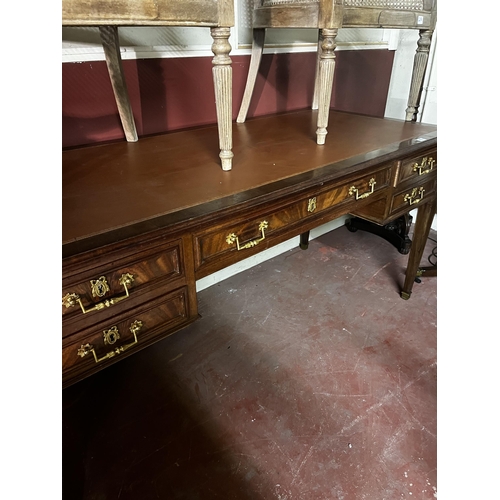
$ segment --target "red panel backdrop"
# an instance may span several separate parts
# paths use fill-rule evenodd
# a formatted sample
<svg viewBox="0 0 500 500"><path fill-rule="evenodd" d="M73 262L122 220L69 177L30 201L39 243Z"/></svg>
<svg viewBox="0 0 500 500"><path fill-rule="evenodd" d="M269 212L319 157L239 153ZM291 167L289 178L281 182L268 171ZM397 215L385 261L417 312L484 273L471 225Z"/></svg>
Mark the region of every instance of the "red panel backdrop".
<svg viewBox="0 0 500 500"><path fill-rule="evenodd" d="M125 76L139 136L160 133L183 128L216 123L211 57L130 60L123 61ZM81 63L64 63L62 69L62 136L63 147L67 147L120 139L125 140L107 71L105 61ZM334 109L383 117L385 108L393 61L394 52L385 50L337 51L335 78L331 104ZM314 81L316 55L312 53L264 55L249 112L249 117L307 108L311 106ZM233 120L237 115L244 91L250 56L233 56Z"/></svg>

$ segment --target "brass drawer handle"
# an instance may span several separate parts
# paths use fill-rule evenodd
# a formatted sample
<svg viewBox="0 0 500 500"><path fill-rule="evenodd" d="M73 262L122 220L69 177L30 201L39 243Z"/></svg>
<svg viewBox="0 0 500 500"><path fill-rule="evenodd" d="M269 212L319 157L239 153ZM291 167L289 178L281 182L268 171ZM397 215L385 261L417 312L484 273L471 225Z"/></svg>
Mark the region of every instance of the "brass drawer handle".
<svg viewBox="0 0 500 500"><path fill-rule="evenodd" d="M414 188L411 193L406 194L404 197L404 201L409 203L410 206L419 203L424 197L425 188L421 187L419 188Z"/></svg>
<svg viewBox="0 0 500 500"><path fill-rule="evenodd" d="M361 195L359 195L359 191L358 190L355 186L351 186L348 193L351 197L354 193L355 195L355 199L358 200L366 198L371 195L374 191L375 186L376 182L375 178L371 178L367 185L371 187L371 190Z"/></svg>
<svg viewBox="0 0 500 500"><path fill-rule="evenodd" d="M259 230L261 233L261 237L250 241L243 245L240 245L238 237L235 233L230 233L226 238L226 242L230 245L236 242L237 248L238 251L244 249L253 247L257 245L257 244L265 239L265 231L268 227L268 221L263 221L259 223Z"/></svg>
<svg viewBox="0 0 500 500"><path fill-rule="evenodd" d="M86 345L82 345L78 350L77 354L82 358L92 352L96 363L109 359L123 352L138 343L137 335L138 331L142 328L143 324L140 320L136 320L131 325L129 329L132 333L134 337L134 342L118 347L99 358L97 357L94 346L88 343ZM117 327L113 326L108 330L103 331L104 343L107 344L114 344L120 337Z"/></svg>
<svg viewBox="0 0 500 500"><path fill-rule="evenodd" d="M75 306L77 302L80 306L83 313L85 314L92 311L104 309L105 307L109 307L129 297L129 292L128 288L134 280L134 276L128 273L121 275L118 283L123 286L125 290L125 294L121 296L110 299L107 299L102 302L98 303L89 309L85 308L78 294L74 293L67 293L62 299L62 304L67 308ZM97 296L102 297L105 293L109 291L109 287L104 276L102 276L96 280L91 280L92 294L95 298Z"/></svg>
<svg viewBox="0 0 500 500"><path fill-rule="evenodd" d="M426 174L430 172L434 169L436 162L432 157L423 157L421 165L414 163L413 166L413 171L418 172L418 176Z"/></svg>

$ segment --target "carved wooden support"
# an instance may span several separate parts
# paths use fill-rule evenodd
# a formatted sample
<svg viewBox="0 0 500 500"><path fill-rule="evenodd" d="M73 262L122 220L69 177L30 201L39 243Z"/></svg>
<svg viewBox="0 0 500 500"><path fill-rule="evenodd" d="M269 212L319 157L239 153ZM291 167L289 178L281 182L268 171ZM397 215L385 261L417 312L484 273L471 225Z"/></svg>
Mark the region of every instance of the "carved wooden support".
<svg viewBox="0 0 500 500"><path fill-rule="evenodd" d="M356 217L348 219L345 224L348 230L355 233L358 229L366 231L381 237L393 245L398 251L400 253L405 255L409 253L411 248L412 242L408 236L413 217L408 213L383 226Z"/></svg>
<svg viewBox="0 0 500 500"><path fill-rule="evenodd" d="M419 30L420 36L417 44L417 48L415 56L408 102L408 106L406 110L406 121L416 121L422 90L425 72L427 67L433 31L434 30Z"/></svg>
<svg viewBox="0 0 500 500"><path fill-rule="evenodd" d="M318 76L319 83L318 98L318 111L317 130L316 132L318 145L323 145L326 139L330 105L333 83L335 63L335 56L334 51L336 47L335 39L338 31L337 29L329 29L323 28L322 33L321 53L320 58Z"/></svg>
<svg viewBox="0 0 500 500"><path fill-rule="evenodd" d="M138 139L135 123L128 93L121 60L118 33L118 27L106 25L98 27L105 55L108 70L119 114L127 141L135 143Z"/></svg>
<svg viewBox="0 0 500 500"><path fill-rule="evenodd" d="M212 70L213 75L218 127L221 164L223 170L231 170L233 154L232 149L232 75L231 58L228 56L231 50L231 46L229 42L230 28L211 28L211 35L213 39L213 43L211 49L215 56L212 60L213 66Z"/></svg>

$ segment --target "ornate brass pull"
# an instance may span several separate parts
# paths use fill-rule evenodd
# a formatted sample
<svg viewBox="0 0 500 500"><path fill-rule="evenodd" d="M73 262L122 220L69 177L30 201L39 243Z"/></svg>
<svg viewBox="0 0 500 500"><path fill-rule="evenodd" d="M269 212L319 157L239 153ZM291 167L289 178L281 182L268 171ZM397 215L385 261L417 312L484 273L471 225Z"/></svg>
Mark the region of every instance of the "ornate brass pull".
<svg viewBox="0 0 500 500"><path fill-rule="evenodd" d="M67 293L62 299L62 304L67 308L75 306L77 302L80 306L83 313L85 314L92 311L104 309L105 307L109 307L129 297L129 292L128 288L134 280L134 276L128 273L124 273L119 280L119 284L123 286L125 290L125 295L105 300L95 305L89 309L85 308L78 294L74 293ZM106 281L105 277L101 276L98 280L91 280L92 294L95 298L97 296L102 297L110 289Z"/></svg>
<svg viewBox="0 0 500 500"><path fill-rule="evenodd" d="M409 203L410 206L419 203L424 197L425 188L421 187L419 188L414 188L411 193L406 194L404 197L404 201Z"/></svg>
<svg viewBox="0 0 500 500"><path fill-rule="evenodd" d="M96 363L109 359L123 352L138 343L137 334L144 324L139 320L135 320L131 325L129 329L132 333L134 337L134 342L118 347L99 358L97 357L94 346L88 343L86 345L82 345L78 350L77 354L82 358L92 352ZM108 330L103 331L104 343L107 344L114 344L120 337L117 327L113 326Z"/></svg>
<svg viewBox="0 0 500 500"><path fill-rule="evenodd" d="M433 170L436 163L436 159L435 161L432 157L425 157L423 158L422 159L422 163L420 166L418 163L414 163L413 167L413 171L418 173L419 176L425 174L426 174Z"/></svg>
<svg viewBox="0 0 500 500"><path fill-rule="evenodd" d="M374 188L376 184L376 182L375 178L371 178L368 183L368 184L371 188L371 190L361 195L359 195L359 191L358 190L355 186L351 186L348 193L350 197L351 196L355 194L355 199L357 200L366 198L371 195L374 191Z"/></svg>
<svg viewBox="0 0 500 500"><path fill-rule="evenodd" d="M232 244L236 241L237 249L238 251L244 249L253 247L257 245L257 244L265 239L265 231L268 227L268 221L263 221L259 223L259 231L261 231L261 237L248 242L244 245L240 245L238 237L235 233L231 233L226 237L226 241L228 244Z"/></svg>

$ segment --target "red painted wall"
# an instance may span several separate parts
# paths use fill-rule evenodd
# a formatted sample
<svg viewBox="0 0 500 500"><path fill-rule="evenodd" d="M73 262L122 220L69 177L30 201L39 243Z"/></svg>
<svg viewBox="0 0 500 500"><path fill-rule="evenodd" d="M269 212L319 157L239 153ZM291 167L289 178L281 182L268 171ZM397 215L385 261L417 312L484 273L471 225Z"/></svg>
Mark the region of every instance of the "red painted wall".
<svg viewBox="0 0 500 500"><path fill-rule="evenodd" d="M125 75L139 137L183 128L216 123L215 103L213 90L211 57L174 58L130 60L123 61ZM63 63L62 68L62 136L63 148L124 138L105 61L80 63ZM335 76L331 107L335 109L383 117L388 92L394 52L385 50L337 51ZM312 53L264 55L249 112L248 117L309 108L312 102L316 55ZM250 56L233 56L233 120L237 116L244 90Z"/></svg>

